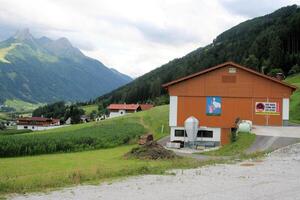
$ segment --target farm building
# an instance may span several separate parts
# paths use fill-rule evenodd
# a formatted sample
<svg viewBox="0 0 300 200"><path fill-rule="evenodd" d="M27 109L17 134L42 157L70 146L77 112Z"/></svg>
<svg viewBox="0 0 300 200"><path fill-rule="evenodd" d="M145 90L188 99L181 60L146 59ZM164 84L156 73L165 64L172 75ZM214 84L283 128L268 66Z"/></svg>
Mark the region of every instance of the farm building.
<svg viewBox="0 0 300 200"><path fill-rule="evenodd" d="M149 109L153 108L153 105L151 104L128 104L124 103L126 104L110 104L107 108L109 112L109 118L115 117L122 116L126 114L133 113L141 111L149 110Z"/></svg>
<svg viewBox="0 0 300 200"><path fill-rule="evenodd" d="M141 110L140 106L137 104L110 104L107 108L109 111L109 118L111 118L115 117L122 116L129 113L133 113L137 112Z"/></svg>
<svg viewBox="0 0 300 200"><path fill-rule="evenodd" d="M17 128L18 130L25 129L29 129L34 131L51 129L52 128L56 128L60 126L60 120L58 119L49 118L39 117L24 117L22 118L18 118L17 121Z"/></svg>
<svg viewBox="0 0 300 200"><path fill-rule="evenodd" d="M170 103L169 124L171 131L171 141L183 141L185 137L184 126L184 122L188 117L193 116L199 120L199 124L197 137L197 141L207 141L214 142L216 145L229 143L231 130L235 125L236 119L249 120L255 125L274 126L281 126L286 125L289 119L289 98L296 88L279 80L262 74L250 69L231 62L227 62L222 64L174 81L165 84L162 86L168 90L170 97Z"/></svg>

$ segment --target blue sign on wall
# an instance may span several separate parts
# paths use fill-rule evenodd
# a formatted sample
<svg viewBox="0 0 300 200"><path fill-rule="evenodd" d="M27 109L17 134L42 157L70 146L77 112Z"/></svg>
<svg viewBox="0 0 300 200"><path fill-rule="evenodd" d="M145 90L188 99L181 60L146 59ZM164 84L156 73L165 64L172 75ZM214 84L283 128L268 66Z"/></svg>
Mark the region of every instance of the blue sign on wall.
<svg viewBox="0 0 300 200"><path fill-rule="evenodd" d="M221 115L221 97L217 96L209 96L207 97L206 98L206 113L207 115L211 115L216 116Z"/></svg>

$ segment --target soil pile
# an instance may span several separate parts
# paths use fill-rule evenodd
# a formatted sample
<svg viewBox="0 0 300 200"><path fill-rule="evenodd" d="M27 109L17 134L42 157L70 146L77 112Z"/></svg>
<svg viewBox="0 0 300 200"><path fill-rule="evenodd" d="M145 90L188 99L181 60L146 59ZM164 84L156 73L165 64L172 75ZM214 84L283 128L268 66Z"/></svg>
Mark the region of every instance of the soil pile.
<svg viewBox="0 0 300 200"><path fill-rule="evenodd" d="M172 159L177 157L175 153L169 150L167 150L156 142L154 141L152 141L138 147L134 148L124 156L128 158L148 159L154 160L161 159Z"/></svg>

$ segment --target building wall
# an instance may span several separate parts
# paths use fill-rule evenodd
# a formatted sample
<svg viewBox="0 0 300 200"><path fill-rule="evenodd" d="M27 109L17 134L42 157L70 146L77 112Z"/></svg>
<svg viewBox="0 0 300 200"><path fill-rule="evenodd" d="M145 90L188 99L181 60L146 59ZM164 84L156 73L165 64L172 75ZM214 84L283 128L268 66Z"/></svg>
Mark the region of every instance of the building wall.
<svg viewBox="0 0 300 200"><path fill-rule="evenodd" d="M287 99L289 98L292 93L292 89L281 84L251 73L242 69L229 66L207 73L184 81L168 87L170 96L177 97L178 101L177 114L177 126L183 126L184 121L188 116L193 116L199 119L200 124L207 126L214 127L229 128L233 126L236 118L247 119L252 121L258 125L282 125L283 121L283 117L288 118L288 113L287 108L288 102L285 100L283 105L283 99ZM255 102L276 102L284 112L284 117L280 111L280 115L274 115L268 116L255 114ZM220 116L206 116L206 96L220 96L222 99L222 112ZM235 73L230 73L230 69L235 68Z"/></svg>
<svg viewBox="0 0 300 200"><path fill-rule="evenodd" d="M184 126L184 122L188 117L192 116L196 117L199 121L200 125L212 127L230 128L235 126L235 120L239 117L240 119L253 121L253 124L260 125L267 125L282 126L282 112L279 113L279 115L268 115L270 116L263 115L259 115L255 113L255 102L276 102L278 107L282 109L282 99L278 98L267 99L263 98L239 98L223 97L221 98L222 104L221 115L217 116L210 116L206 114L206 97L178 97L177 118L177 126Z"/></svg>
<svg viewBox="0 0 300 200"><path fill-rule="evenodd" d="M202 138L198 137L197 140L198 141L207 141L216 142L220 142L221 138L221 130L220 128L208 127L201 126L197 129L200 130L206 130L213 131L213 137L211 138ZM170 141L183 141L187 142L188 141L187 137L176 137L175 134L175 130L184 130L186 129L182 126L183 127L171 127Z"/></svg>
<svg viewBox="0 0 300 200"><path fill-rule="evenodd" d="M273 81L264 78L239 68L236 68L236 73L233 74L229 73L229 69L233 67L228 66L216 70L212 72L195 77L176 84L169 87L168 89L170 96L212 96L235 97L242 97L273 98L288 98L292 93L292 89Z"/></svg>
<svg viewBox="0 0 300 200"><path fill-rule="evenodd" d="M63 127L61 126L40 126L24 125L17 125L17 130L21 130L26 129L34 131L38 131L47 130L57 128Z"/></svg>

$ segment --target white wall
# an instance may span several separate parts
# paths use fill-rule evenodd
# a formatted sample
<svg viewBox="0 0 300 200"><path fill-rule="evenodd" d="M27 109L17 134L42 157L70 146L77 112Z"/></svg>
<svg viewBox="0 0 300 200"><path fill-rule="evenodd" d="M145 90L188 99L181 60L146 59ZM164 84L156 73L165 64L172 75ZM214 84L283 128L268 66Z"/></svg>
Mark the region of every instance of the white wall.
<svg viewBox="0 0 300 200"><path fill-rule="evenodd" d="M34 131L48 130L51 129L63 127L64 126L40 126L24 125L17 125L17 130L21 130L26 129ZM28 126L27 127L27 128L24 127Z"/></svg>
<svg viewBox="0 0 300 200"><path fill-rule="evenodd" d="M285 120L289 120L289 98L283 98L282 105L282 119Z"/></svg>
<svg viewBox="0 0 300 200"><path fill-rule="evenodd" d="M208 130L213 131L213 137L211 138L201 138L197 137L197 141L209 141L220 142L221 140L221 128L205 127L201 127L201 126L197 129L200 130ZM187 143L187 137L175 137L175 129L178 130L184 130L184 127L171 127L170 140L173 141L184 141L184 139Z"/></svg>
<svg viewBox="0 0 300 200"><path fill-rule="evenodd" d="M125 110L119 110L115 112L110 112L109 117L110 118L122 116L128 113L126 113L126 110Z"/></svg>
<svg viewBox="0 0 300 200"><path fill-rule="evenodd" d="M169 113L169 126L177 126L177 111L178 101L178 97L176 96L170 96Z"/></svg>

